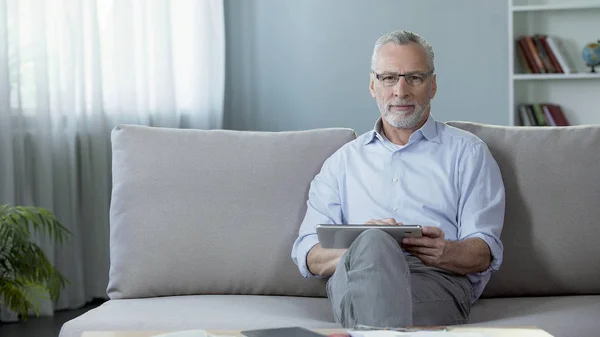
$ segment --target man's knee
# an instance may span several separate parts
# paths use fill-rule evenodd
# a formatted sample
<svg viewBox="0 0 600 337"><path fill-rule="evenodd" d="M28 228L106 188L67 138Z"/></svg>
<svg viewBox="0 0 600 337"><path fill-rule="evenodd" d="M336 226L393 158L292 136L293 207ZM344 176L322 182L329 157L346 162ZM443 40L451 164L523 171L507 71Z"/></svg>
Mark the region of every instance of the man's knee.
<svg viewBox="0 0 600 337"><path fill-rule="evenodd" d="M370 241L385 240L391 239L393 240L392 236L380 229L367 229L367 230L363 232L359 235L357 239Z"/></svg>
<svg viewBox="0 0 600 337"><path fill-rule="evenodd" d="M374 270L387 270L392 267L395 272L399 272L404 274L408 274L408 268L404 253L398 244L392 236L381 230L377 229L369 229L361 234L352 244L341 261L345 266L345 270L370 270L371 273Z"/></svg>
<svg viewBox="0 0 600 337"><path fill-rule="evenodd" d="M361 251L360 255L369 254L383 254L385 255L401 253L401 249L396 241L392 236L380 229L368 229L359 235L355 240L349 249L356 251Z"/></svg>

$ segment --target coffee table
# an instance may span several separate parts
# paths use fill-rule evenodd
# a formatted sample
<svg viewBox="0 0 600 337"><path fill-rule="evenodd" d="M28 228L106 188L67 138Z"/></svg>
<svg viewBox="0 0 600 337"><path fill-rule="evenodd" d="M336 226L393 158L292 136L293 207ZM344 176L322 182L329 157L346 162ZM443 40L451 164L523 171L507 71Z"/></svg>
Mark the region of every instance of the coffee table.
<svg viewBox="0 0 600 337"><path fill-rule="evenodd" d="M492 337L553 337L550 334L540 329L534 327L496 328L472 327L459 327L455 328L449 328L448 331L457 332L478 332L483 333L487 336ZM167 332L155 331L89 331L83 333L81 337L150 337ZM208 332L215 335L234 336L242 336L239 330L222 330L216 331L208 330ZM325 335L337 332L345 332L345 330L337 329L315 329L314 331Z"/></svg>

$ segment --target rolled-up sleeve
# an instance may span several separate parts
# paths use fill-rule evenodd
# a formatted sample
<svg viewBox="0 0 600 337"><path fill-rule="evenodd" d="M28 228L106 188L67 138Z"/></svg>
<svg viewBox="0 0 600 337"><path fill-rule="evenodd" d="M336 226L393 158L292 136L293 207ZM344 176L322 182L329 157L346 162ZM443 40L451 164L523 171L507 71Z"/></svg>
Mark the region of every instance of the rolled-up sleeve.
<svg viewBox="0 0 600 337"><path fill-rule="evenodd" d="M487 276L490 272L499 270L503 259L503 246L500 237L503 226L505 210L505 190L499 167L486 145L481 141L466 148L459 172L459 185L460 193L458 215L459 226L458 239L461 240L474 237L482 239L489 247L492 256L492 260L487 270L475 274L479 276Z"/></svg>
<svg viewBox="0 0 600 337"><path fill-rule="evenodd" d="M338 224L342 223L342 212L340 198L338 181L343 173L340 163L338 153L336 153L326 160L322 167L320 172L315 177L311 183L307 203L307 210L304 218L299 230L299 235L293 244L291 256L294 262L298 267L301 274L305 277L319 277L310 272L306 259L309 252L315 245L319 243L316 232L317 225L322 224Z"/></svg>

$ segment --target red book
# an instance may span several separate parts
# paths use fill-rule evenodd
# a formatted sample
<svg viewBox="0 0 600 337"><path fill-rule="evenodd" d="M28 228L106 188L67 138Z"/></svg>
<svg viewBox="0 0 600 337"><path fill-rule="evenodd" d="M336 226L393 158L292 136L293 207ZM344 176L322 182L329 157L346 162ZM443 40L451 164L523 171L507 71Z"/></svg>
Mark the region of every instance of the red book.
<svg viewBox="0 0 600 337"><path fill-rule="evenodd" d="M528 73L532 73L534 72L529 60L527 58L524 50L522 44L517 41L516 46L517 55L519 62L524 70Z"/></svg>
<svg viewBox="0 0 600 337"><path fill-rule="evenodd" d="M559 105L551 104L547 104L553 119L557 126L568 126L570 125L565 116L560 106Z"/></svg>
<svg viewBox="0 0 600 337"><path fill-rule="evenodd" d="M539 37L542 44L543 45L547 55L549 56L551 62L555 68L559 73L564 73L564 72L560 65L547 41L547 37L546 35L542 35Z"/></svg>
<svg viewBox="0 0 600 337"><path fill-rule="evenodd" d="M533 73L539 73L541 72L537 65L529 48L526 42L524 37L523 37L518 40L518 43L521 47L525 55L528 64L531 69L532 69Z"/></svg>
<svg viewBox="0 0 600 337"><path fill-rule="evenodd" d="M542 73L546 73L548 72L545 68L537 50L537 49L531 36L526 36L525 39L527 45L531 53L537 67L540 71Z"/></svg>
<svg viewBox="0 0 600 337"><path fill-rule="evenodd" d="M540 35L536 35L532 37L533 42L535 46L539 56L544 66L548 73L556 73L558 72L551 61L550 57L547 53L545 48L540 38Z"/></svg>

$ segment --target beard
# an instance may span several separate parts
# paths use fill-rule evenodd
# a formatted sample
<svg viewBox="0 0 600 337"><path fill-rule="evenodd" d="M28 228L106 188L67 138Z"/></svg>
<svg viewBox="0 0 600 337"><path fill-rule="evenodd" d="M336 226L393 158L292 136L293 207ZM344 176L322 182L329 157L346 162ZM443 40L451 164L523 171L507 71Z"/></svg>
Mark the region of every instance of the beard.
<svg viewBox="0 0 600 337"><path fill-rule="evenodd" d="M430 108L430 99L421 104L402 99L397 99L384 102L378 99L377 102L378 107L384 120L396 128L405 129L413 129L420 123L425 113ZM399 111L392 111L392 105L413 105L414 107L413 112Z"/></svg>

